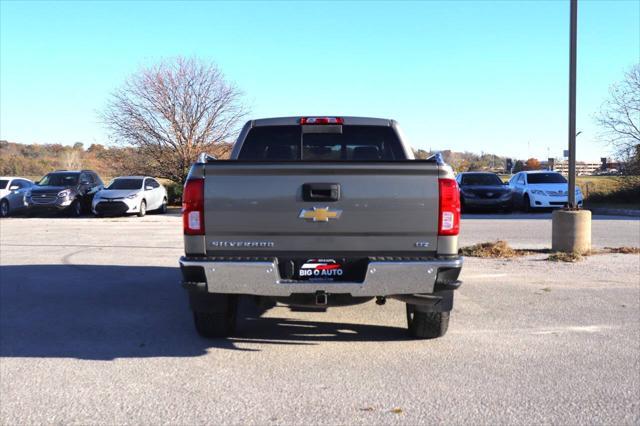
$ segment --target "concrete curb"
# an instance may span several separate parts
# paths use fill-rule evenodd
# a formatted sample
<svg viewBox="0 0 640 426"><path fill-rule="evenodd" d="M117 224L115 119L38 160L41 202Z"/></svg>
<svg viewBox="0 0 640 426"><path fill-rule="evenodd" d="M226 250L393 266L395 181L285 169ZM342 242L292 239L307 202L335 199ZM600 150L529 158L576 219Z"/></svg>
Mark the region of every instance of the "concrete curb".
<svg viewBox="0 0 640 426"><path fill-rule="evenodd" d="M636 217L640 217L640 210L624 209L620 209L598 208L594 208L586 209L591 210L592 214L597 215L612 215L621 216Z"/></svg>

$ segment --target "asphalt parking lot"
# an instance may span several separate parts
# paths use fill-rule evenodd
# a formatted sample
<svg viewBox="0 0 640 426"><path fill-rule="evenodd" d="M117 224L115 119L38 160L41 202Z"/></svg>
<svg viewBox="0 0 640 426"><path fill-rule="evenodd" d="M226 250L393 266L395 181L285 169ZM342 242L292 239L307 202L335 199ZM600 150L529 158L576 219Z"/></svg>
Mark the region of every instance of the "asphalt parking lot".
<svg viewBox="0 0 640 426"><path fill-rule="evenodd" d="M640 415L640 256L625 254L594 255L578 263L551 263L541 254L513 260L466 259L448 335L433 341L407 340L403 305L397 301L329 309L328 313L296 312L277 306L258 319L247 307L236 339L205 340L195 335L176 263L182 251L181 222L177 215L150 215L143 218L16 218L0 221L0 423L5 424L65 423L144 424L309 424L468 423L479 424L639 424ZM551 229L550 214L501 216L481 215L463 217L461 245L502 238L519 248L549 247ZM640 246L640 220L627 218L594 217L593 242L596 247Z"/></svg>

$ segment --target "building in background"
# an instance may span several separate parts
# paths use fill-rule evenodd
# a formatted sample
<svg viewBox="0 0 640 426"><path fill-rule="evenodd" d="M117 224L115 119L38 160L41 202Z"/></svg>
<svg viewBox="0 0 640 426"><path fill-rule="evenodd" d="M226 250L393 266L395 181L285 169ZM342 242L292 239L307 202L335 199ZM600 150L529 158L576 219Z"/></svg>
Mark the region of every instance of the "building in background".
<svg viewBox="0 0 640 426"><path fill-rule="evenodd" d="M577 175L588 175L611 174L618 174L623 166L621 163L613 161L611 159L602 157L600 162L594 162L576 161L576 171ZM546 161L541 162L542 169L550 170L558 172L564 175L567 175L569 166L568 161L554 158L550 158Z"/></svg>

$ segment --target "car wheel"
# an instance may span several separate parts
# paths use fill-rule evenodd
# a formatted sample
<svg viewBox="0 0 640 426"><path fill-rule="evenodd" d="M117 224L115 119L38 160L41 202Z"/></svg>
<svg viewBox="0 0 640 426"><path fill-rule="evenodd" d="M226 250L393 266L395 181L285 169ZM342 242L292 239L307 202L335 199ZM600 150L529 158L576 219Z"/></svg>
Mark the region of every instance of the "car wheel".
<svg viewBox="0 0 640 426"><path fill-rule="evenodd" d="M523 198L523 211L526 212L531 212L532 210L529 196L527 195L529 194L525 194Z"/></svg>
<svg viewBox="0 0 640 426"><path fill-rule="evenodd" d="M10 216L10 207L9 202L5 199L0 202L0 217L6 217Z"/></svg>
<svg viewBox="0 0 640 426"><path fill-rule="evenodd" d="M138 217L144 217L146 213L146 201L142 200L137 214Z"/></svg>
<svg viewBox="0 0 640 426"><path fill-rule="evenodd" d="M164 198L161 206L159 210L160 213L163 214L167 213L167 200L168 199Z"/></svg>
<svg viewBox="0 0 640 426"><path fill-rule="evenodd" d="M417 310L414 304L406 304L408 330L411 337L419 339L431 339L441 337L446 334L448 327L450 315L450 311L442 312L425 312Z"/></svg>
<svg viewBox="0 0 640 426"><path fill-rule="evenodd" d="M215 295L211 294L210 297L215 297L220 300L215 305L215 309L203 310L193 310L194 323L197 331L202 337L210 338L228 337L235 333L237 316L237 296L218 294Z"/></svg>
<svg viewBox="0 0 640 426"><path fill-rule="evenodd" d="M79 200L75 200L71 205L69 211L70 216L74 217L78 217L81 216L82 212L82 206Z"/></svg>

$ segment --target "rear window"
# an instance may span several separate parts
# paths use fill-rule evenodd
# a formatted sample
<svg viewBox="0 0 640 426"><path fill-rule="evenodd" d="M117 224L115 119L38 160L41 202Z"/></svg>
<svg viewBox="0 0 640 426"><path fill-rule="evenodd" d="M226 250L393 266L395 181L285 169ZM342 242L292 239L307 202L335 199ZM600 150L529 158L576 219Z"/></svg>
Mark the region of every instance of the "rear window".
<svg viewBox="0 0 640 426"><path fill-rule="evenodd" d="M494 174L486 173L488 174L466 174L462 176L461 185L502 185L502 182L498 176Z"/></svg>
<svg viewBox="0 0 640 426"><path fill-rule="evenodd" d="M536 184L557 183L567 183L567 181L561 174L557 173L533 173L527 175L527 180L529 184Z"/></svg>
<svg viewBox="0 0 640 426"><path fill-rule="evenodd" d="M358 161L401 160L405 159L398 137L392 127L376 126L349 126L343 125L341 133L302 133L302 126L262 126L251 129L244 142L238 157L239 160L258 161Z"/></svg>

